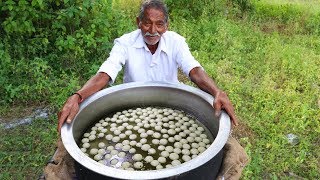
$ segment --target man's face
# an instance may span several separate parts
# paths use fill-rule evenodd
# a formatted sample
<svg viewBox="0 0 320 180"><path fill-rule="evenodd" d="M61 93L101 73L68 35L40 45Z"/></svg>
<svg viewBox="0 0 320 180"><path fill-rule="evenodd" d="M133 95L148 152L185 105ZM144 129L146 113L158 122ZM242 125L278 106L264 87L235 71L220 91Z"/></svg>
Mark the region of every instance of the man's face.
<svg viewBox="0 0 320 180"><path fill-rule="evenodd" d="M149 45L154 45L158 43L162 34L166 32L168 25L166 21L165 22L165 17L162 11L155 9L151 8L144 11L144 18L140 21L138 17L137 19L137 23L142 32L143 38L144 36L144 41Z"/></svg>

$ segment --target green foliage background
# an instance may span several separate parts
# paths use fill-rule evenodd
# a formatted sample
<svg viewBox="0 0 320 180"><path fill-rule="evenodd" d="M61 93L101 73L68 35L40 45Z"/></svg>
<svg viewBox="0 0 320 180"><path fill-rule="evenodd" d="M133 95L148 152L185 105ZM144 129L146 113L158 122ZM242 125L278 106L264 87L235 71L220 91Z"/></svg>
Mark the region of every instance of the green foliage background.
<svg viewBox="0 0 320 180"><path fill-rule="evenodd" d="M170 13L170 29L176 31L185 37L193 54L201 63L217 84L229 94L241 123L242 131L235 129L239 140L252 160L242 174L242 179L292 179L300 177L308 179L320 179L320 138L320 26L320 1L284 0L279 1L251 0L200 0L166 0ZM34 0L30 1L0 0L0 70L0 98L1 113L5 113L10 107L41 103L48 104L56 110L62 105L69 94L79 88L90 77L94 74L100 65L107 57L115 38L136 28L135 19L139 1L109 0L63 0ZM0 147L0 179L19 179L36 177L40 174L45 163L53 153L57 136L55 128L56 120L54 117L47 121L34 123L30 126L0 131L0 139L3 143ZM298 135L300 140L298 145L290 145L285 136L290 133Z"/></svg>

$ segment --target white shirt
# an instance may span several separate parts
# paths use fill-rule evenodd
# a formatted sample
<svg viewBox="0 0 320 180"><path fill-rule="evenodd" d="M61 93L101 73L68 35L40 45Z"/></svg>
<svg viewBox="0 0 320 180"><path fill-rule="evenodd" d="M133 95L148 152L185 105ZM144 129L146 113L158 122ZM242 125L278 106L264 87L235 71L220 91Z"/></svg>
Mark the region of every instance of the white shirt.
<svg viewBox="0 0 320 180"><path fill-rule="evenodd" d="M158 48L154 54L151 53L143 39L143 38L140 28L130 33L124 35L114 40L114 46L111 51L108 59L103 63L98 71L106 73L111 77L110 83L113 83L116 78L118 73L124 65L124 77L123 79L124 83L130 82L147 81L155 81L178 82L178 67L188 76L190 71L195 67L202 67L197 60L193 57L185 40L183 37L176 33L171 31L166 31L161 37Z"/></svg>

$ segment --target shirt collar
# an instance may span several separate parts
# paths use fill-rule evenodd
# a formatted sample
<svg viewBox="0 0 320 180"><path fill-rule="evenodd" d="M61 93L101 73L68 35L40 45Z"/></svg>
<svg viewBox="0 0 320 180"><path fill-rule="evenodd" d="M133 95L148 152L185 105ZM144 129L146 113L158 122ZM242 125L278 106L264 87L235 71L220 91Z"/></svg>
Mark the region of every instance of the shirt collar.
<svg viewBox="0 0 320 180"><path fill-rule="evenodd" d="M143 48L143 46L146 50L150 51L149 50L145 42L144 42L142 34L140 28L139 31L138 36L133 44L133 47L138 48ZM162 35L160 39L158 48L160 48L160 50L166 53L167 53L167 47L165 41L165 37L166 33L162 34Z"/></svg>

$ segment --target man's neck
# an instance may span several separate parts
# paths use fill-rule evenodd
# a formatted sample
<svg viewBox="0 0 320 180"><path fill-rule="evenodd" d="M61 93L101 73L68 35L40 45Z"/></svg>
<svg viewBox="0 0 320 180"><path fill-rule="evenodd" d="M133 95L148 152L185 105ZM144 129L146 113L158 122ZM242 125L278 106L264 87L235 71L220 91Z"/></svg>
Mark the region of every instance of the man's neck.
<svg viewBox="0 0 320 180"><path fill-rule="evenodd" d="M158 47L159 42L154 45L148 45L147 43L147 46L151 53L154 54Z"/></svg>

